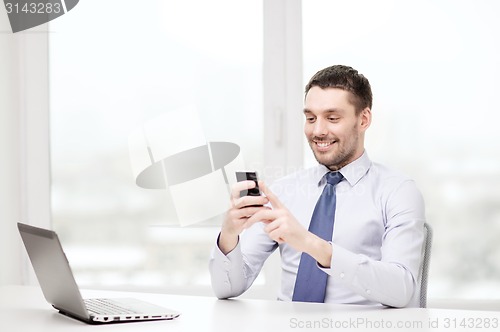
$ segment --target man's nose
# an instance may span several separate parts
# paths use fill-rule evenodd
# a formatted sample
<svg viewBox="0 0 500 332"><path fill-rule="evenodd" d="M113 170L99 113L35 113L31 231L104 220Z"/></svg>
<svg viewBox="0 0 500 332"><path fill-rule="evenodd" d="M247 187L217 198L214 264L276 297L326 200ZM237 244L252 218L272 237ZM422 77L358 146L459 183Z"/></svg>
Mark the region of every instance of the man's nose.
<svg viewBox="0 0 500 332"><path fill-rule="evenodd" d="M318 118L314 123L313 131L313 135L316 136L323 136L327 134L326 125L325 121L322 121L324 120Z"/></svg>

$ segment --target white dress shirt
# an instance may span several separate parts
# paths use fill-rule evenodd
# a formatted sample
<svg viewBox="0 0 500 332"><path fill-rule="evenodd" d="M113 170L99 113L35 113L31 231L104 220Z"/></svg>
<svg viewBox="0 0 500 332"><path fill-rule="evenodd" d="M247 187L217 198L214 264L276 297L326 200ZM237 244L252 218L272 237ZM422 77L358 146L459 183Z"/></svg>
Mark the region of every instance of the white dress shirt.
<svg viewBox="0 0 500 332"><path fill-rule="evenodd" d="M344 178L336 187L337 201L333 234L331 267L321 269L329 275L327 286L325 302L360 304L371 304L378 303L394 307L419 306L419 277L423 247L425 214L423 198L412 179L371 161L365 151L362 156L340 170ZM216 245L212 253L209 266L214 291L217 297L226 298L238 296L247 290L256 278L267 258L278 246L263 230L263 223L257 223L241 234L238 245L226 257ZM312 168L297 172L275 182L270 188L302 225L307 229L316 203L326 183L325 175L329 170L323 164ZM278 300L291 301L301 254L285 243L280 245L282 277Z"/></svg>

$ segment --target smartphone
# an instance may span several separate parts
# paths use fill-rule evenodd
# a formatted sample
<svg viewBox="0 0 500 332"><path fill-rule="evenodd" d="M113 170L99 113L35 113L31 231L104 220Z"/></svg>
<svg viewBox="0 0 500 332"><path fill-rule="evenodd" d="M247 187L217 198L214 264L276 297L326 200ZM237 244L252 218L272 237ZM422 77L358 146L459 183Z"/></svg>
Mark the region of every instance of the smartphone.
<svg viewBox="0 0 500 332"><path fill-rule="evenodd" d="M240 197L247 196L257 196L261 195L261 193L258 184L258 180L257 173L252 171L236 171L236 177L238 182L247 180L254 181L256 185L256 187L251 189L246 190L242 190L240 193Z"/></svg>

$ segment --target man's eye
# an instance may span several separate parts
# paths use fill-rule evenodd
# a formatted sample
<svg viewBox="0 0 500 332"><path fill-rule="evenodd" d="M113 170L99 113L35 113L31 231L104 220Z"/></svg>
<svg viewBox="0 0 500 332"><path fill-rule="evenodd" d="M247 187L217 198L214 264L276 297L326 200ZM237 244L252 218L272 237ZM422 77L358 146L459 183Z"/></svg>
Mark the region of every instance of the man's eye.
<svg viewBox="0 0 500 332"><path fill-rule="evenodd" d="M329 117L328 120L332 122L336 122L340 120L340 118L338 117Z"/></svg>
<svg viewBox="0 0 500 332"><path fill-rule="evenodd" d="M313 117L306 117L306 121L310 122L314 122L315 118Z"/></svg>

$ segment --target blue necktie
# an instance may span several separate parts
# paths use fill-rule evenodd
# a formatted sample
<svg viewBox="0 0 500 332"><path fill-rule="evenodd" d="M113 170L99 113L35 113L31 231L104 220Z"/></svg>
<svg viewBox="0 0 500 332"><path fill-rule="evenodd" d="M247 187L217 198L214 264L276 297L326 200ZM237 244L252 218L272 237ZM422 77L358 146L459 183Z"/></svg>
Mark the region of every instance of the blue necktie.
<svg viewBox="0 0 500 332"><path fill-rule="evenodd" d="M318 268L316 260L306 253L302 253L299 265L293 296L293 301L306 302L318 302L323 303L325 298L327 279L327 274ZM338 172L331 172L326 174L327 184L326 184L314 210L309 229L309 231L313 233L327 241L332 241L334 219L335 215L336 201L335 186L342 180L343 176Z"/></svg>

